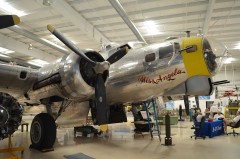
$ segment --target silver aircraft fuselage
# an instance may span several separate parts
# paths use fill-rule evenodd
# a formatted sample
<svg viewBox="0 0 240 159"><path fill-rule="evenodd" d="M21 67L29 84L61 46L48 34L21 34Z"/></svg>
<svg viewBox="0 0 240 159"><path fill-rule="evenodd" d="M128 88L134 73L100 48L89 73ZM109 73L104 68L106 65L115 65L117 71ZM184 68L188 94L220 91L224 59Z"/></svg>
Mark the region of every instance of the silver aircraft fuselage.
<svg viewBox="0 0 240 159"><path fill-rule="evenodd" d="M156 44L150 45L146 47L134 49L131 49L125 57L112 65L109 71L109 78L107 84L107 95L109 103L136 102L143 101L152 97L157 97L163 95L165 91L166 91L184 82L188 77L186 72L181 54L174 55L168 56L165 58L160 58L159 56L161 48L167 46L171 46L170 42L164 42L166 43ZM149 62L144 58L150 54L155 54L155 59ZM169 63L173 56L177 56L177 58L169 64Z"/></svg>
<svg viewBox="0 0 240 159"><path fill-rule="evenodd" d="M204 47L208 46L204 44L209 42L201 38L197 38L195 50L183 53L178 50L186 49L188 45L192 42L191 46L195 44L195 38L187 38L155 44L130 49L127 55L110 66L108 79L106 77L107 100L109 104L143 101L153 97L164 95L187 94L210 94L210 90L205 91L199 90L192 84L194 81L199 82L207 83L206 88L210 89L208 85L212 70L208 72L209 66L215 59L207 58ZM6 65L0 65L0 91L10 94L18 99L22 103L40 103L41 99L58 96L64 99L80 102L86 101L94 97L94 88L91 82L88 80L92 70L88 70L87 64L81 62L81 57L73 53L63 57L48 65L37 70L18 66ZM192 70L188 68L195 67L195 63L191 63L191 58L201 61L199 68L203 66L203 73L196 68ZM86 53L90 53L96 59L102 59L101 55L93 51L86 50ZM105 54L110 54L112 51L106 51ZM211 49L210 44L209 48L205 50ZM196 55L199 57L192 57Z"/></svg>

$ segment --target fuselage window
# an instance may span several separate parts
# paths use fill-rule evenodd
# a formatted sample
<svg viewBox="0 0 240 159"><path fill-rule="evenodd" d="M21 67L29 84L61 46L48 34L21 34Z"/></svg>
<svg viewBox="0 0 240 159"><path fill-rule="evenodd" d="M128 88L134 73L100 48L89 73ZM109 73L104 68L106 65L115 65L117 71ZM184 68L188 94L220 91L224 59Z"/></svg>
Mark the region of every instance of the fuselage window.
<svg viewBox="0 0 240 159"><path fill-rule="evenodd" d="M159 59L167 58L172 57L174 52L173 45L167 45L169 46L160 47L159 50Z"/></svg>
<svg viewBox="0 0 240 159"><path fill-rule="evenodd" d="M180 50L181 50L180 44L176 42L174 42L174 47L176 52Z"/></svg>
<svg viewBox="0 0 240 159"><path fill-rule="evenodd" d="M27 72L25 71L21 71L20 74L20 79L26 79L27 75Z"/></svg>
<svg viewBox="0 0 240 159"><path fill-rule="evenodd" d="M156 57L155 58L155 53L152 53L145 56L145 62L150 62L154 61Z"/></svg>

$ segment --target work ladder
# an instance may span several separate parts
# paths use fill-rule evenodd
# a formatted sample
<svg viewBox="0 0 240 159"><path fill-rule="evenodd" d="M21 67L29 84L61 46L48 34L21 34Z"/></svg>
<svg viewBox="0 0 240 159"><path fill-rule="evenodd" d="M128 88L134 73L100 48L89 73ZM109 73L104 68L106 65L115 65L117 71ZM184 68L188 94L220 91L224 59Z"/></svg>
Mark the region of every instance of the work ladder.
<svg viewBox="0 0 240 159"><path fill-rule="evenodd" d="M158 120L157 112L154 99L153 100L153 97L151 101L147 103L148 102L144 102L144 105L146 109L145 109L146 111L148 123L149 128L149 132L151 136L151 139L153 139L153 131L151 126L151 122L148 109L152 107L151 106L153 107L154 113L155 124L157 128L158 136L160 142L161 140L160 133L160 129L159 125Z"/></svg>

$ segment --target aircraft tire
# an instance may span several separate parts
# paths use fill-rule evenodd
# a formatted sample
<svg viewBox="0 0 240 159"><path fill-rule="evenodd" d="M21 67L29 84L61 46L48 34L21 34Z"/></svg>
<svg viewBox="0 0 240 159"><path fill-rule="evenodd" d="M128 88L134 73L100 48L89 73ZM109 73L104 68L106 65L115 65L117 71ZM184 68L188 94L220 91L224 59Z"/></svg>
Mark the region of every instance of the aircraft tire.
<svg viewBox="0 0 240 159"><path fill-rule="evenodd" d="M56 126L55 122L53 118L50 114L45 113L41 113L37 115L33 119L31 127L30 136L32 144L31 147L40 150L49 149L53 148L56 138Z"/></svg>

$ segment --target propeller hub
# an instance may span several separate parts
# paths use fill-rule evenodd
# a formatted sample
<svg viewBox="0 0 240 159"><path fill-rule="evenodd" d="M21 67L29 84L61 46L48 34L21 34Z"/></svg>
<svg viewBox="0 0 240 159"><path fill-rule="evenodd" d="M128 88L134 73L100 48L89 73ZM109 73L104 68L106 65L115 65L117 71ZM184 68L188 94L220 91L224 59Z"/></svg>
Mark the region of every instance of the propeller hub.
<svg viewBox="0 0 240 159"><path fill-rule="evenodd" d="M110 66L110 63L108 61L105 61L101 62L97 62L94 68L94 69L96 73L97 74L102 73L107 70L109 70Z"/></svg>
<svg viewBox="0 0 240 159"><path fill-rule="evenodd" d="M4 126L7 122L9 119L9 114L7 110L2 106L0 104L0 126Z"/></svg>

